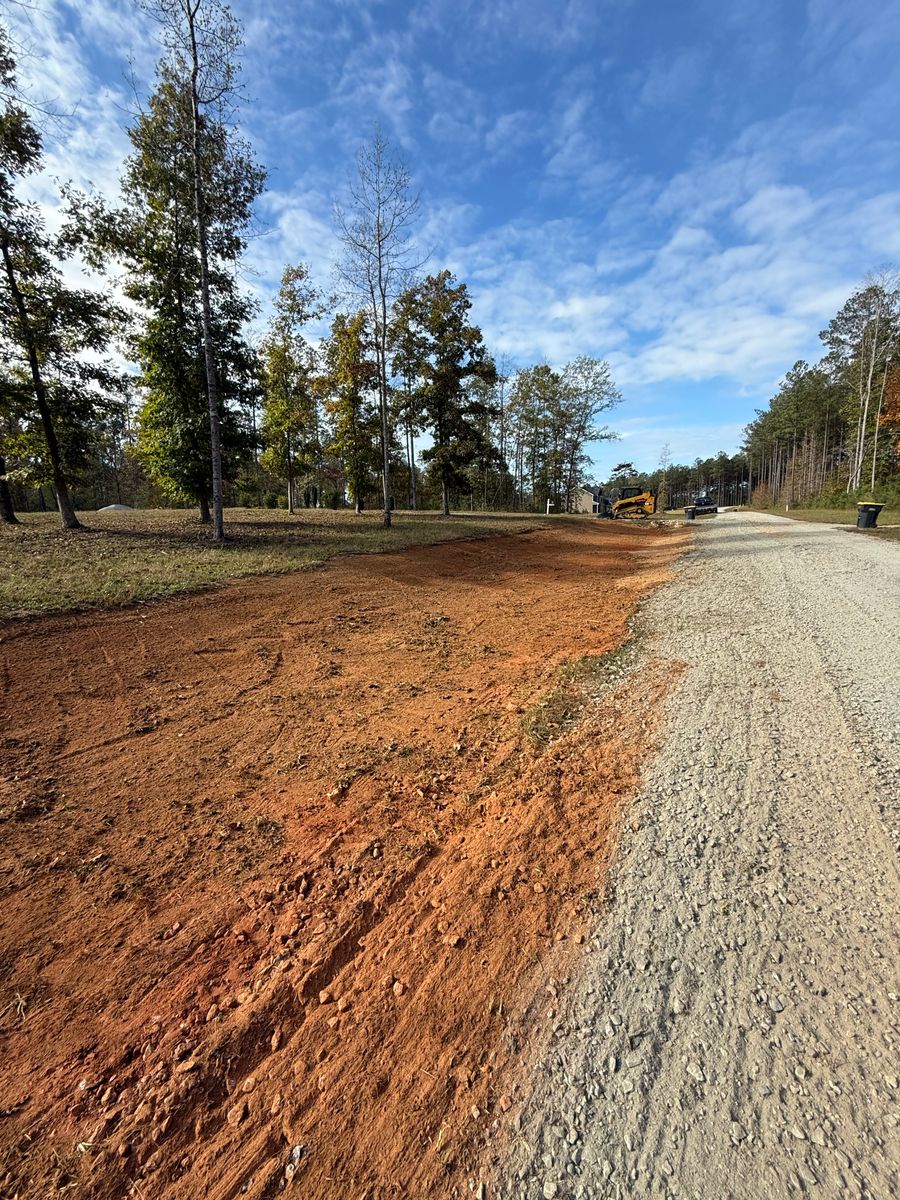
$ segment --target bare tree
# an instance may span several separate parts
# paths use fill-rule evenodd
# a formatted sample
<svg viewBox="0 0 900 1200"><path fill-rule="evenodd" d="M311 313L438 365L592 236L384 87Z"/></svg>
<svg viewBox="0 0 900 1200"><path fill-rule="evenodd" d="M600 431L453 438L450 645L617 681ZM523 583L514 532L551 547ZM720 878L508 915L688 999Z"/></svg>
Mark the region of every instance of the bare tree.
<svg viewBox="0 0 900 1200"><path fill-rule="evenodd" d="M217 354L212 333L212 314L210 294L208 207L203 168L206 113L212 111L219 117L228 112L234 101L238 51L241 44L240 29L229 8L219 0L146 0L144 7L163 27L163 41L178 75L189 87L192 121L192 156L194 197L200 270L201 322L210 426L210 444L212 465L213 541L224 542L223 485Z"/></svg>
<svg viewBox="0 0 900 1200"><path fill-rule="evenodd" d="M370 143L360 148L357 157L357 175L350 183L351 207L335 206L335 217L344 247L344 256L338 268L340 277L353 294L361 300L371 314L375 346L379 409L381 420L384 527L391 526L391 495L390 464L391 436L388 349L389 314L393 301L407 285L418 264L414 262L409 230L418 212L419 197L410 193L411 176L405 165L392 156L390 146L380 130L376 130Z"/></svg>

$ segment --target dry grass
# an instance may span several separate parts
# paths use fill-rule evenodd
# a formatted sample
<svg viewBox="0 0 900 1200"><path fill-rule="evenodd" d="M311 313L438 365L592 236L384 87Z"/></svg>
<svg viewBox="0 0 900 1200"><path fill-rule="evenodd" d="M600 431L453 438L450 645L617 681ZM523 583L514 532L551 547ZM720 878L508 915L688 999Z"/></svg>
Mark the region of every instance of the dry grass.
<svg viewBox="0 0 900 1200"><path fill-rule="evenodd" d="M314 568L336 555L391 551L411 546L500 533L517 533L547 525L546 518L485 512L445 517L435 513L397 513L391 530L382 528L380 512L357 514L349 511L304 510L293 517L280 510L236 509L226 511L227 544L219 549L211 544L208 531L191 512L178 509L79 514L87 528L70 534L61 529L56 514L21 514L21 526L0 526L0 618L92 607L108 607L209 587L240 576L282 573Z"/></svg>
<svg viewBox="0 0 900 1200"><path fill-rule="evenodd" d="M785 513L782 506L763 510L773 515L784 517L795 520L823 523L849 525L856 526L857 512L856 507L841 509L816 508L812 509L793 509ZM900 510L884 508L878 517L879 525L888 526L900 524Z"/></svg>

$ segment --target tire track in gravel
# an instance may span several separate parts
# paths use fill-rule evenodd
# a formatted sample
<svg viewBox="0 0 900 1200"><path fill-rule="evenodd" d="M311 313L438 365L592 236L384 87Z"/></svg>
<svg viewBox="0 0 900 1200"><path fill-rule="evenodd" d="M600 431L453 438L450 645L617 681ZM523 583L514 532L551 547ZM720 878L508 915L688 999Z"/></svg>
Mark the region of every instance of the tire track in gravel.
<svg viewBox="0 0 900 1200"><path fill-rule="evenodd" d="M640 619L649 657L684 661L687 668L667 701L661 752L647 765L629 828L624 831L610 896L565 1004L565 1024L535 1067L532 1099L513 1116L514 1140L491 1162L492 1196L764 1200L805 1195L887 1199L898 1194L898 954L900 774L900 546L825 527L748 514L724 514L698 532L698 550L684 561L677 581L649 600Z"/></svg>

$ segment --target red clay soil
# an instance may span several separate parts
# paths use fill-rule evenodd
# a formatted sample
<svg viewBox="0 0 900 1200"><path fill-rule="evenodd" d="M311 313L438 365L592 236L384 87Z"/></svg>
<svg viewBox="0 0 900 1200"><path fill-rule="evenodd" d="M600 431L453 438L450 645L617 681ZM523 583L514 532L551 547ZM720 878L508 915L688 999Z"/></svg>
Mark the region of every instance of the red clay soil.
<svg viewBox="0 0 900 1200"><path fill-rule="evenodd" d="M314 1198L463 1195L485 1142L502 1134L528 1089L522 1064L554 993L553 975L571 962L602 884L616 820L647 745L646 690L638 707L626 696L589 708L578 725L548 746L535 745L523 734L523 714L552 689L560 663L615 648L638 598L663 581L687 534L583 521L537 533L335 561L323 571L240 583L190 598L116 612L6 625L2 636L4 716L0 780L0 1197L264 1198L287 1191Z"/></svg>

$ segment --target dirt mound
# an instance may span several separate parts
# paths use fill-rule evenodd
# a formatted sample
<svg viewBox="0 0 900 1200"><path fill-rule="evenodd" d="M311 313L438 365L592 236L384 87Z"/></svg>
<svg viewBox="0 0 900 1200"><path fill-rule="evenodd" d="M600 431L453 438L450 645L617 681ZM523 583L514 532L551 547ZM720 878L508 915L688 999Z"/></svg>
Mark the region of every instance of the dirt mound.
<svg viewBox="0 0 900 1200"><path fill-rule="evenodd" d="M541 533L342 561L316 574L237 584L215 594L117 613L7 627L3 641L7 722L2 748L0 887L0 1023L4 1068L0 1090L0 1187L23 1200L72 1184L70 1194L101 1197L267 1197L293 1181L316 1197L448 1194L463 1188L478 1146L520 1101L514 1063L526 1039L539 1034L601 879L620 799L630 792L647 734L632 704L611 702L545 748L523 736L523 717L552 687L561 662L612 650L638 597L660 582L687 534L572 522Z"/></svg>

